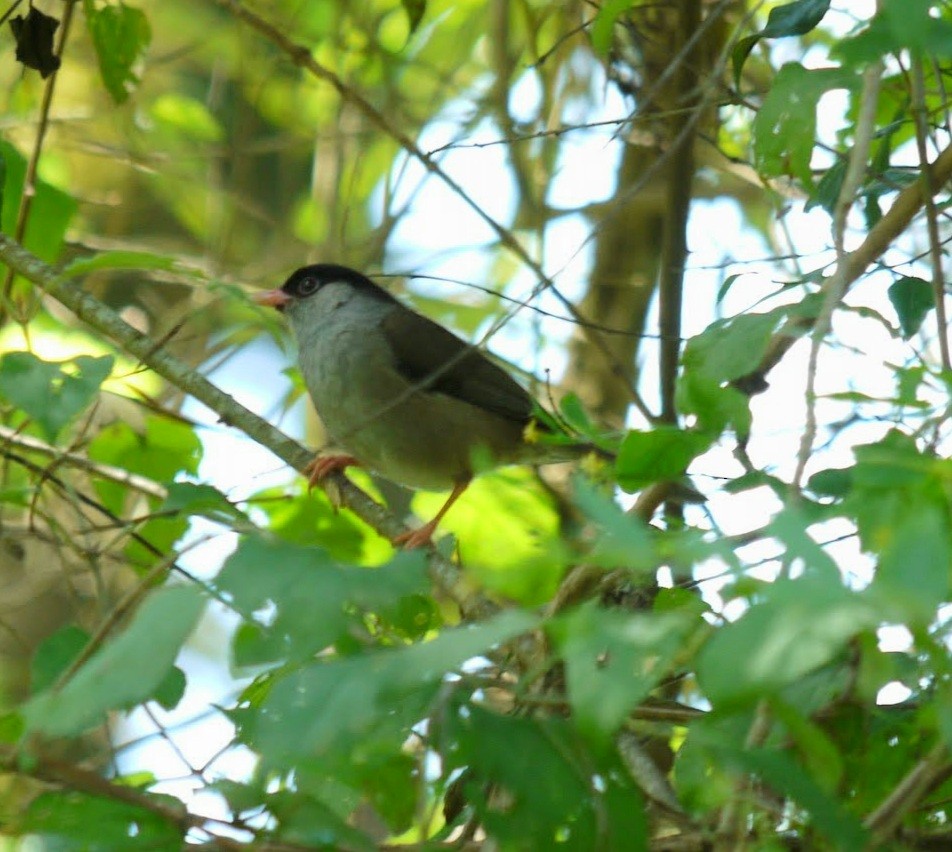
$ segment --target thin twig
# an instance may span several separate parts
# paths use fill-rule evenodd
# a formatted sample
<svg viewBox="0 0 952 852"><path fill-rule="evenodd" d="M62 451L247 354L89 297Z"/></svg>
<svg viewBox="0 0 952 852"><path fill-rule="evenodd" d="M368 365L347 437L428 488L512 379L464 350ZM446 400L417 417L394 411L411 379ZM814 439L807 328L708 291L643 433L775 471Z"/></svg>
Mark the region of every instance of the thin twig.
<svg viewBox="0 0 952 852"><path fill-rule="evenodd" d="M941 364L945 372L952 372L948 336L948 327L945 300L945 283L943 271L941 244L938 226L938 216L934 200L935 186L927 151L927 118L924 85L923 60L921 55L912 55L911 82L916 141L920 167L920 177L924 190L926 220L932 270L932 281L935 303Z"/></svg>
<svg viewBox="0 0 952 852"><path fill-rule="evenodd" d="M873 62L863 73L863 86L852 151L833 215L833 237L837 260L836 270L824 284L824 301L813 327L807 370L807 385L805 394L806 422L800 443L793 483L795 490L800 487L817 433L815 386L819 355L823 342L831 327L833 313L845 294L849 284L847 255L844 246L844 240L847 217L865 173L868 152L875 129L876 113L883 66L881 62Z"/></svg>
<svg viewBox="0 0 952 852"><path fill-rule="evenodd" d="M32 436L22 434L11 428L0 425L0 443L16 446L22 449L32 451L91 473L99 477L127 487L154 498L164 500L168 494L165 487L153 480L114 466L94 461L87 456L76 452L65 451Z"/></svg>
<svg viewBox="0 0 952 852"><path fill-rule="evenodd" d="M864 821L864 826L872 832L874 842L870 846L877 846L888 838L904 817L930 790L934 782L949 770L949 752L945 742L938 742L929 753L906 774L892 791Z"/></svg>

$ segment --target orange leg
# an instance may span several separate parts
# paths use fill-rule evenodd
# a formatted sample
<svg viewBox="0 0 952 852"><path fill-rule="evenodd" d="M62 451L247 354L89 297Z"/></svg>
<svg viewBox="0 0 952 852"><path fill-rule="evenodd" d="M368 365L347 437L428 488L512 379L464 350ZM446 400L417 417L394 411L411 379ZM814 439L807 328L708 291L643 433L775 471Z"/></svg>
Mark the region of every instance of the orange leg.
<svg viewBox="0 0 952 852"><path fill-rule="evenodd" d="M304 471L308 479L308 492L316 486L325 478L333 472L342 471L347 467L361 464L355 457L345 454L334 454L330 455L317 455L306 467Z"/></svg>
<svg viewBox="0 0 952 852"><path fill-rule="evenodd" d="M469 484L469 479L456 483L447 500L433 519L420 528L416 530L401 534L393 539L393 544L401 545L407 549L411 549L430 544L432 536L441 520L451 507L467 488Z"/></svg>

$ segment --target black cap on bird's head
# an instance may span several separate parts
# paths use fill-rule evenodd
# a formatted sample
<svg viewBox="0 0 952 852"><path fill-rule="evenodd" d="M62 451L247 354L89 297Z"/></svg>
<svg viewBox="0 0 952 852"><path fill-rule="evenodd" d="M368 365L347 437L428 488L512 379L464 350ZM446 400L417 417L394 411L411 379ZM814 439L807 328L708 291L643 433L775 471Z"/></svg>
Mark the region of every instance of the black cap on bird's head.
<svg viewBox="0 0 952 852"><path fill-rule="evenodd" d="M329 263L319 263L300 268L290 275L280 289L255 294L253 298L256 303L270 306L282 311L293 300L306 298L318 292L323 286L333 283L343 283L373 295L385 301L393 301L393 297L360 272L342 265Z"/></svg>

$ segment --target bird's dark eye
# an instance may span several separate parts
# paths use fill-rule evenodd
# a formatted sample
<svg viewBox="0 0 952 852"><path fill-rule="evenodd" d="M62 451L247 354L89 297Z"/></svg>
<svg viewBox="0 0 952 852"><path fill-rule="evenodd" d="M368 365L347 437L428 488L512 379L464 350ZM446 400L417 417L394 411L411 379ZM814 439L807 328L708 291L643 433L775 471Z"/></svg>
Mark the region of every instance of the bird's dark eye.
<svg viewBox="0 0 952 852"><path fill-rule="evenodd" d="M320 287L320 279L311 276L301 279L296 286L297 295L304 297L311 295Z"/></svg>

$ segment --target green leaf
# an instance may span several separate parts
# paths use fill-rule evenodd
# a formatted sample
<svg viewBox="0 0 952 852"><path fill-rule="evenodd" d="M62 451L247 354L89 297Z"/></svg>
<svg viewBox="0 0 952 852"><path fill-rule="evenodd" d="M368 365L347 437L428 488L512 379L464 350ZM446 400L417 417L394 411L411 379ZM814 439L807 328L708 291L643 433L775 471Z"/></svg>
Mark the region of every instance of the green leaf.
<svg viewBox="0 0 952 852"><path fill-rule="evenodd" d="M153 592L142 605L127 628L93 655L61 689L38 694L25 705L24 713L29 730L55 737L75 735L100 722L109 710L127 709L153 697L157 689L167 677L183 644L194 628L204 607L205 600L200 590L192 586L172 586Z"/></svg>
<svg viewBox="0 0 952 852"><path fill-rule="evenodd" d="M110 356L80 356L63 362L46 362L29 352L8 352L0 358L0 394L35 420L50 441L54 441L64 426L89 405L97 395L100 387L111 372L115 360Z"/></svg>
<svg viewBox="0 0 952 852"><path fill-rule="evenodd" d="M784 5L775 7L770 10L767 23L761 35L768 38L803 35L814 29L821 21L829 9L831 0L796 0Z"/></svg>
<svg viewBox="0 0 952 852"><path fill-rule="evenodd" d="M820 97L828 91L841 88L853 88L859 83L856 74L842 68L808 69L797 63L787 63L780 69L753 123L753 145L755 168L766 177L792 176L798 178L804 187L812 192L814 185L811 164L816 128L816 110Z"/></svg>
<svg viewBox="0 0 952 852"><path fill-rule="evenodd" d="M179 703L184 695L187 684L185 673L178 666L173 666L162 681L156 688L152 697L161 707L168 711L173 710Z"/></svg>
<svg viewBox="0 0 952 852"><path fill-rule="evenodd" d="M463 663L536 626L538 620L524 612L510 610L478 625L445 630L430 641L313 663L277 681L264 700L260 714L243 722L242 739L262 751L269 759L281 761L295 760L303 754L348 762L356 760L357 753L373 752L379 748L396 748L406 738L411 727L419 721L446 676L458 670Z"/></svg>
<svg viewBox="0 0 952 852"><path fill-rule="evenodd" d="M679 380L676 394L679 410L685 414L695 414L698 421L697 425L700 430L718 436L727 426L732 426L738 436L746 436L750 433L751 417L748 397L736 388L693 370L685 368Z"/></svg>
<svg viewBox="0 0 952 852"><path fill-rule="evenodd" d="M204 483L200 484L185 482L173 482L168 485L166 499L159 508L159 512L179 513L191 516L201 516L213 521L238 528L251 528L252 524L245 514L233 504L215 487Z"/></svg>
<svg viewBox="0 0 952 852"><path fill-rule="evenodd" d="M172 820L165 819L152 811L125 802L75 791L44 792L30 803L23 817L22 832L38 836L43 848L65 852L111 852L115 850L168 850L181 848L184 840L181 830Z"/></svg>
<svg viewBox="0 0 952 852"><path fill-rule="evenodd" d="M773 311L765 313L752 313L714 322L700 334L690 339L685 348L682 359L685 370L702 375L719 382L728 382L746 375L759 366L771 339L783 318L783 312Z"/></svg>
<svg viewBox="0 0 952 852"><path fill-rule="evenodd" d="M593 48L598 55L602 57L607 56L612 44L613 30L615 23L620 16L634 5L637 0L605 0L596 15L590 30Z"/></svg>
<svg viewBox="0 0 952 852"><path fill-rule="evenodd" d="M695 621L693 614L675 610L662 614L632 614L606 610L593 601L549 624L548 630L554 639L566 664L566 682L577 725L587 735L603 740L614 734L631 712L670 671L671 664L684 647L691 628Z"/></svg>
<svg viewBox="0 0 952 852"><path fill-rule="evenodd" d="M428 593L429 585L422 553L398 553L389 565L373 568L338 565L324 550L252 535L244 539L226 562L216 581L217 587L233 601L234 605L258 630L240 632L236 638L242 643L236 649L244 661L278 660L285 656L300 659L308 658L337 641L348 628L372 612L379 618L398 613L404 599ZM264 620L259 616L262 612L270 613Z"/></svg>
<svg viewBox="0 0 952 852"><path fill-rule="evenodd" d="M852 486L852 468L829 469L818 472L809 478L808 488L816 495L838 498L842 498L848 494Z"/></svg>
<svg viewBox="0 0 952 852"><path fill-rule="evenodd" d="M647 849L647 824L642 799L626 771L609 757L594 767L591 752L583 752L566 722L556 719L538 719L496 715L478 706L465 706L450 714L446 724L448 742L454 746L445 752L451 767L467 767L467 801L475 810L486 831L504 849L529 849L604 850L608 852L635 852ZM509 795L506 809L496 807L495 792L504 789ZM593 774L601 780L598 785L591 783Z"/></svg>
<svg viewBox="0 0 952 852"><path fill-rule="evenodd" d="M638 517L626 514L611 497L599 491L580 476L575 482L575 504L579 511L597 527L597 537L586 558L590 564L608 568L623 567L629 570L652 572L656 570L659 558L652 538L645 523Z"/></svg>
<svg viewBox="0 0 952 852"><path fill-rule="evenodd" d="M809 812L817 828L839 849L866 849L868 837L864 828L854 815L843 808L837 800L816 784L812 777L787 753L775 749L742 750L738 749L725 759L738 763L745 771L757 773L771 787L789 796Z"/></svg>
<svg viewBox="0 0 952 852"><path fill-rule="evenodd" d="M952 23L944 16L933 17L934 0L886 0L866 29L854 36L844 39L837 44L832 52L849 64L860 65L906 49L919 53L934 54L938 60L952 56Z"/></svg>
<svg viewBox="0 0 952 852"><path fill-rule="evenodd" d="M750 54L761 38L761 34L757 33L740 39L735 43L731 53L731 59L733 74L733 80L735 88L739 90L743 68L746 61Z"/></svg>
<svg viewBox="0 0 952 852"><path fill-rule="evenodd" d="M196 474L202 457L202 444L191 425L167 417L150 415L146 417L144 433L140 433L124 422L117 421L104 427L88 445L87 453L91 459L122 468L160 482L169 482L179 473ZM116 514L121 514L129 490L119 483L97 479L96 489L102 502Z"/></svg>
<svg viewBox="0 0 952 852"><path fill-rule="evenodd" d="M831 167L826 170L817 185L804 207L805 211L808 211L819 205L832 216L838 201L846 171L847 159L842 157L836 160Z"/></svg>
<svg viewBox="0 0 952 852"><path fill-rule="evenodd" d="M715 304L719 305L723 300L732 286L745 273L735 273L728 276L727 277L718 289L715 299Z"/></svg>
<svg viewBox="0 0 952 852"><path fill-rule="evenodd" d="M887 537L880 550L880 559L870 593L882 601L885 611L894 615L895 620L904 622L917 621L924 627L934 620L937 608L949 597L950 566L952 566L952 538L945 506L920 498L897 518L885 533Z"/></svg>
<svg viewBox="0 0 952 852"><path fill-rule="evenodd" d="M908 340L919 331L925 318L935 305L935 295L931 284L921 278L908 276L895 281L888 289L887 294L898 316L903 339Z"/></svg>
<svg viewBox="0 0 952 852"><path fill-rule="evenodd" d="M93 0L83 0L87 26L95 48L103 81L108 91L116 103L124 103L139 82L147 48L151 40L151 31L147 18L141 10L127 6L122 2L97 9Z"/></svg>
<svg viewBox="0 0 952 852"><path fill-rule="evenodd" d="M815 779L829 795L835 795L843 776L844 769L842 756L833 739L816 723L805 714L802 708L785 701L776 699L771 702L771 710L784 726L794 742L810 772L810 776Z"/></svg>
<svg viewBox="0 0 952 852"><path fill-rule="evenodd" d="M40 258L49 262L55 261L61 252L66 231L77 209L77 204L71 196L41 179L37 179L32 197L31 210L22 244ZM0 222L3 232L9 234L16 233L16 223L24 186L27 166L26 160L12 144L0 140L0 154L3 160L3 207Z"/></svg>
<svg viewBox="0 0 952 852"><path fill-rule="evenodd" d="M5 743L14 743L20 740L25 730L25 725L21 714L10 712L8 713L0 713L0 742Z"/></svg>
<svg viewBox="0 0 952 852"><path fill-rule="evenodd" d="M35 694L51 687L60 676L79 655L86 646L90 638L89 633L74 625L68 625L50 636L41 644L33 658L31 669L31 692Z"/></svg>
<svg viewBox="0 0 952 852"><path fill-rule="evenodd" d="M707 697L716 705L750 701L777 693L780 689L827 663L844 650L850 639L861 630L870 629L877 624L877 614L862 597L843 587L838 577L810 572L794 580L779 580L765 589L762 601L754 605L736 621L717 630L698 656L698 680Z"/></svg>
<svg viewBox="0 0 952 852"><path fill-rule="evenodd" d="M624 438L616 459L615 468L616 479L622 489L629 492L637 491L648 484L679 479L685 472L691 461L710 447L713 441L709 434L667 426L660 426L648 432L630 430Z"/></svg>
<svg viewBox="0 0 952 852"><path fill-rule="evenodd" d="M59 270L60 278L71 279L101 270L150 270L173 271L179 269L179 262L173 257L146 252L132 251L111 251L99 253L88 257L82 257L71 260Z"/></svg>
<svg viewBox="0 0 952 852"><path fill-rule="evenodd" d="M350 825L323 802L304 794L287 790L280 790L266 797L268 810L279 823L275 835L286 843L299 844L299 848L330 849L363 852L372 852L379 848L371 839Z"/></svg>

